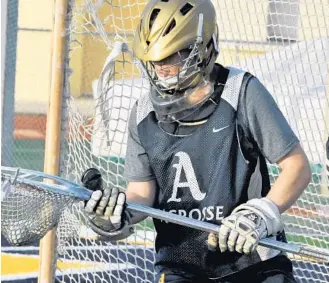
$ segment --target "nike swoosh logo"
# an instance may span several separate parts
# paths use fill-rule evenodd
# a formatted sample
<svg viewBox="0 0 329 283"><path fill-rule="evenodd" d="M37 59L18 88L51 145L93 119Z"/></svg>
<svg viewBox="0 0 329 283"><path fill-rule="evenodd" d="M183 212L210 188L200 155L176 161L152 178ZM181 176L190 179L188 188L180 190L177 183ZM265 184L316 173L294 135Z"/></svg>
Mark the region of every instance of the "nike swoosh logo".
<svg viewBox="0 0 329 283"><path fill-rule="evenodd" d="M213 133L216 133L221 131L231 126L232 125L228 125L226 126L221 128L215 129L217 128L213 128Z"/></svg>

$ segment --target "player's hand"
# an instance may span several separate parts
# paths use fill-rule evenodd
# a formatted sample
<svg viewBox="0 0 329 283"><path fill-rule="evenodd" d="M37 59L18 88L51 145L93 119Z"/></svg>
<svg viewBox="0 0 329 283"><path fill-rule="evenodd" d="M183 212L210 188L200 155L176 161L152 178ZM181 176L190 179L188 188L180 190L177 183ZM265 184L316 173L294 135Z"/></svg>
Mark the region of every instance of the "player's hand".
<svg viewBox="0 0 329 283"><path fill-rule="evenodd" d="M88 220L101 231L108 232L113 232L119 230L123 225L123 214L125 205L126 197L124 193L119 191L116 187L111 189L107 188L102 191L98 190L93 192L90 199L86 202L85 207L85 211L88 216Z"/></svg>
<svg viewBox="0 0 329 283"><path fill-rule="evenodd" d="M273 202L265 198L260 199L253 199L244 204L241 205L234 209L230 216L224 218L220 227L218 235L210 234L208 238L208 246L212 251L217 243L218 243L220 251L224 252L228 250L248 254L255 250L258 244L260 239L273 235L275 235L283 229L283 225L278 208Z"/></svg>
<svg viewBox="0 0 329 283"><path fill-rule="evenodd" d="M103 189L102 179L99 171L93 168L89 168L83 173L81 180L84 186L94 191L88 201L84 203L84 207L83 211L87 218L87 224L91 229L106 240L114 241L125 238L133 233L133 228L131 225L131 214L125 210L126 204L126 195L117 188L107 188Z"/></svg>

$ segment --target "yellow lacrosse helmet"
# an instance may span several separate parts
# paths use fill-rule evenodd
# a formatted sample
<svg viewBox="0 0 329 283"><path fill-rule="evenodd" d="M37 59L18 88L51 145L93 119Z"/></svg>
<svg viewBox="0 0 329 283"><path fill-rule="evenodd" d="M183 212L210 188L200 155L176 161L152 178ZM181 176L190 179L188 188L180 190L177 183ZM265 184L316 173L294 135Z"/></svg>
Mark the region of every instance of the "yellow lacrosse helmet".
<svg viewBox="0 0 329 283"><path fill-rule="evenodd" d="M146 6L142 14L141 19L134 38L133 49L134 56L142 62L145 68L147 63L160 61L171 56L180 51L189 51L189 60L185 59L188 66L194 66L194 69L189 71L188 82L183 83L181 75L181 83L178 85L180 90L183 88L196 86L199 82L201 77L207 77L212 70L218 54L218 33L216 21L216 13L213 5L210 0L151 0ZM155 79L154 74L150 73L150 78ZM193 71L194 76L190 75Z"/></svg>
<svg viewBox="0 0 329 283"><path fill-rule="evenodd" d="M153 87L150 96L159 119L161 115L164 120L171 116L177 119L186 117L186 110L196 107L188 102L188 96L194 91L190 91L203 84L206 84L214 67L215 62L218 55L218 30L216 20L216 13L213 5L210 0L151 0L146 6L142 14L140 22L135 35L133 46L134 57L138 59L141 63L142 68L148 76ZM163 64L167 66L179 66L179 71L170 77L164 78L157 74L156 69L156 64ZM211 95L211 92L206 99Z"/></svg>

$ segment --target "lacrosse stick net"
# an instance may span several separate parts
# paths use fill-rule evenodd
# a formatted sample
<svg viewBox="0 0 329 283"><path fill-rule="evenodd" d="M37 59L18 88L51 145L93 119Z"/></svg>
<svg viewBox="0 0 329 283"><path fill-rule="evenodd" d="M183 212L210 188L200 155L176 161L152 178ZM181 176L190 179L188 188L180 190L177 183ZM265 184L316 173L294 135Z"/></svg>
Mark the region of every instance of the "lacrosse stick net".
<svg viewBox="0 0 329 283"><path fill-rule="evenodd" d="M2 167L1 178L1 186L2 190L1 203L1 231L5 238L13 245L26 245L34 243L43 237L49 230L58 225L60 219L64 219L62 216L64 212L71 211L72 205L83 199L88 199L91 193L86 189L57 177L27 170L21 170L13 168ZM56 180L63 184L54 184L49 183L50 179L53 183ZM67 232L66 236L72 234ZM75 229L71 225L71 230Z"/></svg>

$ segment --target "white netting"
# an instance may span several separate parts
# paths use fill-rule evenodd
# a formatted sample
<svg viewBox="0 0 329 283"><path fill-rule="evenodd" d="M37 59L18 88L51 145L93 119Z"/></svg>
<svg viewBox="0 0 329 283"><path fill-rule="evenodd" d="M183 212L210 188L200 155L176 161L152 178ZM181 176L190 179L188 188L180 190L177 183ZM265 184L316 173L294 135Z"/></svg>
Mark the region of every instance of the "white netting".
<svg viewBox="0 0 329 283"><path fill-rule="evenodd" d="M218 61L223 64L242 68L254 74L263 82L273 95L293 128L298 135L312 165L312 181L300 199L285 215L285 226L290 242L325 248L329 249L329 199L328 188L323 177L325 154L324 146L328 133L329 101L325 91L328 87L329 29L329 5L327 0L218 0L214 2L218 14L220 55ZM116 41L126 42L130 48L139 17L145 5L145 1L120 1L83 0L69 3L72 20L67 31L70 36L68 62L71 71L66 70L66 98L64 102L64 120L62 164L62 175L76 181L87 167L98 167L106 178L107 184L124 188L125 183L122 177L126 146L128 114L136 98L148 90L148 83L143 79L129 54L119 54L114 65L114 76L108 85L108 90L101 95L97 91L97 81L106 60ZM65 282L152 282L154 278L153 266L154 256L154 231L150 220L144 221L137 229L137 233L125 241L115 244L97 242L93 240L93 233L87 229L83 220L78 228L79 237L61 244L58 267L57 280ZM302 282L329 282L329 267L323 263L311 261L294 257L295 276ZM269 165L272 182L277 176L279 171L277 166ZM66 266L70 262L70 267Z"/></svg>

